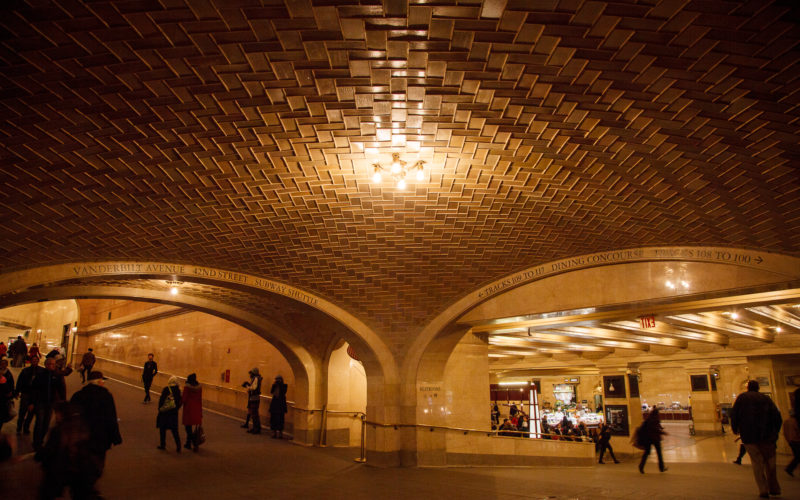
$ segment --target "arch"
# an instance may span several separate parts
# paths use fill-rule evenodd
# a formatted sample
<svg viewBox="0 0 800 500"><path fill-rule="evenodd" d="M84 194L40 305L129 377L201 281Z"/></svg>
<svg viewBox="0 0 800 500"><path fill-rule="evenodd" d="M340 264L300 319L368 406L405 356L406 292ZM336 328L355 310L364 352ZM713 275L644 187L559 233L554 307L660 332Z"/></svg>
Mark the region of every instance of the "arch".
<svg viewBox="0 0 800 500"><path fill-rule="evenodd" d="M228 289L244 291L258 295L272 295L284 297L320 311L345 327L343 332L347 341L358 349L368 374L383 384L396 384L398 380L398 370L394 356L380 337L362 321L344 309L313 293L276 281L248 274L210 267L176 263L143 261L105 261L101 262L79 262L33 267L0 274L0 297L21 293L26 290L82 280L103 278L113 280L138 279L156 279L212 285ZM175 301L169 298L164 302Z"/></svg>
<svg viewBox="0 0 800 500"><path fill-rule="evenodd" d="M484 302L527 284L558 275L591 268L641 262L688 262L731 265L745 269L755 270L774 275L776 281L786 281L800 278L800 258L772 252L728 247L665 246L633 248L587 254L558 260L537 265L508 275L475 289L464 295L426 324L417 336L408 351L401 369L403 384L403 401L405 406L415 400L415 385L420 375L421 363L429 348L436 347L426 354L437 360L463 336L464 328L460 330L452 323L470 310Z"/></svg>
<svg viewBox="0 0 800 500"><path fill-rule="evenodd" d="M220 301L176 299L168 293L166 282L162 290L151 290L146 293L140 288L134 288L122 294L120 287L91 281L161 280L212 286L288 304L299 304L333 320L332 328L349 342L358 353L367 375L367 410L370 420L378 422L396 422L399 411L399 372L395 358L381 338L362 321L342 308L313 293L282 283L247 274L209 267L159 262L106 261L102 262L77 262L28 268L7 272L0 276L0 302L10 305L26 301L53 298L97 297L146 298L162 303L183 305L228 319L254 331L274 342L296 372L297 403L311 409L320 409L324 395L324 375L320 353L313 355L292 334L255 312L238 309ZM368 435L367 448L374 460L388 465L397 464L397 440L379 428ZM302 442L312 443L318 412L307 412L302 421L296 421L294 429L303 428ZM304 399L298 396L304 392L308 395Z"/></svg>
<svg viewBox="0 0 800 500"><path fill-rule="evenodd" d="M488 305L477 317L486 317L489 322L496 316L515 317L514 313L492 315L501 297L510 297L509 293L519 290L519 297L525 297L525 285L535 286L542 280L572 273L579 279L581 273L592 272L592 268L618 266L622 269L628 269L632 266L650 266L654 263L683 263L714 264L710 267L730 266L748 271L731 273L735 275L759 276L757 281L767 287L783 286L800 278L800 258L767 252L718 247L647 247L589 254L541 264L508 275L477 288L459 298L427 324L420 332L407 352L401 371L403 379L402 393L404 414L415 423L437 423L419 410L424 405L423 392L445 386L449 376L445 369L461 342L480 348L486 340L484 335L467 335L472 329L470 321L457 322L482 305ZM432 439L424 433L408 431L404 435L404 450L410 463L434 465L444 465L449 450L446 441ZM526 308L523 300L515 303L518 309ZM722 287L707 289L721 292Z"/></svg>
<svg viewBox="0 0 800 500"><path fill-rule="evenodd" d="M230 321L252 331L272 344L289 363L294 373L299 405L307 405L319 397L315 390L319 376L318 363L307 350L292 339L290 334L274 323L244 311L207 299L189 298L178 300L167 292L159 292L126 287L105 288L99 287L95 289L79 286L68 286L64 287L46 288L16 294L9 300L2 301L0 307L7 307L20 304L44 300L57 300L81 298L139 300L177 306L213 315Z"/></svg>

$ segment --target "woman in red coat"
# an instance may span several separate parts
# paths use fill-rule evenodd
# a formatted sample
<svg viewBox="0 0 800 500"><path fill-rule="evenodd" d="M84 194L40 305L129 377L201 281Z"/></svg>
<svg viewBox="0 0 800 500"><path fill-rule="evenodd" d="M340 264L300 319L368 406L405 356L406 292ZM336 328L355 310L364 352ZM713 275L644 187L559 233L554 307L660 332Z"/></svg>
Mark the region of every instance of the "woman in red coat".
<svg viewBox="0 0 800 500"><path fill-rule="evenodd" d="M192 448L196 452L199 446L197 429L202 423L202 386L197 382L196 374L192 373L187 377L187 381L184 387L182 396L183 412L182 420L187 435L185 448Z"/></svg>

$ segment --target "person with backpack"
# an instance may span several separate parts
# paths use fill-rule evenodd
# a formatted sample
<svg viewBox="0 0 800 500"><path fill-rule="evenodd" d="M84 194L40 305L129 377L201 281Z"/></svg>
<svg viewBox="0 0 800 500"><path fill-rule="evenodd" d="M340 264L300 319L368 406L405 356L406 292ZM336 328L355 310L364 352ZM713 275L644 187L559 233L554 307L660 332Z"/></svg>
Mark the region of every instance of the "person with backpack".
<svg viewBox="0 0 800 500"><path fill-rule="evenodd" d="M160 444L157 449L165 450L166 434L167 430L171 431L176 444L177 452L181 453L181 442L178 427L178 416L182 401L177 377L173 376L169 380L167 385L163 390L159 399L157 421L156 423L160 433Z"/></svg>

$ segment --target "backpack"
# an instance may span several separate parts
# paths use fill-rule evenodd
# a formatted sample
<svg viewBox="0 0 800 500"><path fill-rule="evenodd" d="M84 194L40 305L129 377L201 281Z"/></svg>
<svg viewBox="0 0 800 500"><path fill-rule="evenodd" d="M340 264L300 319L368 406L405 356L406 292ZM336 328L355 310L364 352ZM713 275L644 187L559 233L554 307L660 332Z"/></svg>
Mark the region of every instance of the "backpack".
<svg viewBox="0 0 800 500"><path fill-rule="evenodd" d="M163 405L159 406L159 412L163 413L169 411L173 410L177 408L176 402L171 389L170 389L168 394L164 401Z"/></svg>

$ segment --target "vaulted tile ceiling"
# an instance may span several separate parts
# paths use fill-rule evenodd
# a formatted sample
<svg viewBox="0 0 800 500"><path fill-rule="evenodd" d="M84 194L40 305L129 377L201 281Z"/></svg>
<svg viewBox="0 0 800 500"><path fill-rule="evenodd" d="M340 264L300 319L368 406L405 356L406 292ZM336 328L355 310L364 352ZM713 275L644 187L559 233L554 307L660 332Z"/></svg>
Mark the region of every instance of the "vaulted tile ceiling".
<svg viewBox="0 0 800 500"><path fill-rule="evenodd" d="M792 1L694 1L466 0L462 1L196 0L4 2L0 11L0 271L41 264L99 259L183 262L253 273L318 292L382 330L404 333L421 325L462 293L517 269L581 253L658 244L719 244L797 253L800 248L798 120L800 116L800 3ZM394 151L410 163L425 160L425 178L400 191L390 183L372 184L373 162L388 164Z"/></svg>

